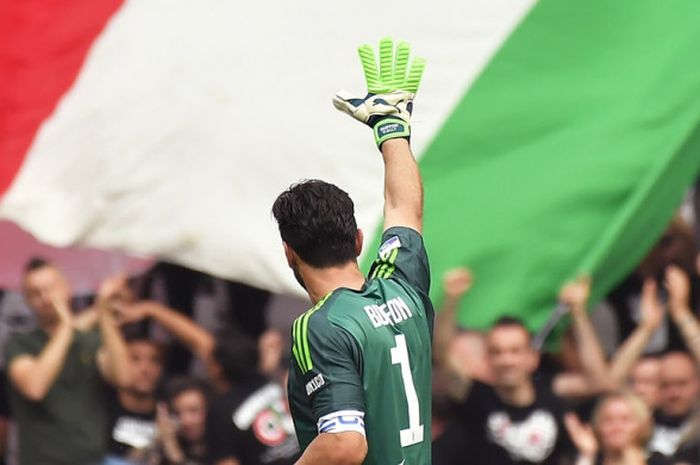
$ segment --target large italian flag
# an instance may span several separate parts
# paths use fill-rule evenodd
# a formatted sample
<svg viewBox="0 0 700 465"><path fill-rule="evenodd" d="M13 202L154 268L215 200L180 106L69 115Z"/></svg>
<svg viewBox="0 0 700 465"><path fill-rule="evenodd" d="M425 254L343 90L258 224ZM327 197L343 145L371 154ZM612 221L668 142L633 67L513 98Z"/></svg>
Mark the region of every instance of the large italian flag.
<svg viewBox="0 0 700 465"><path fill-rule="evenodd" d="M535 329L549 316L560 283L580 272L592 272L598 296L629 271L656 239L700 167L700 2L693 0L475 0L381 2L357 0L343 9L328 1L291 2L207 0L24 0L0 2L0 216L15 222L52 245L82 244L156 256L278 292L299 292L286 266L270 207L278 192L301 178L321 178L338 184L354 197L358 221L370 239L363 261L368 263L378 236L382 204L382 165L369 130L332 109L330 98L339 86L359 92L364 88L355 46L389 35L409 41L429 63L416 103L413 143L423 171L426 191L425 237L432 263L435 298L440 299L440 275L451 266L470 265L477 280L461 314L462 323L483 327L501 313L521 313Z"/></svg>

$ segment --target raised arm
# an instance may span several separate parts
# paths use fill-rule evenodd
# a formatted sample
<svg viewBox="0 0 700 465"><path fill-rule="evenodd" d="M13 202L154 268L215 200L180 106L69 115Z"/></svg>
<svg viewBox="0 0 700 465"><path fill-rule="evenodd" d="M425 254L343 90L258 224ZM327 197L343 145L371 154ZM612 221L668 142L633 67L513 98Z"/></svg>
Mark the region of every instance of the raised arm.
<svg viewBox="0 0 700 465"><path fill-rule="evenodd" d="M560 301L569 306L572 320L577 352L582 364L583 372L557 375L554 380L554 389L557 394L563 397L575 397L591 395L613 387L608 375L608 370L603 351L587 312L587 306L590 290L590 279L584 277L565 285L560 292Z"/></svg>
<svg viewBox="0 0 700 465"><path fill-rule="evenodd" d="M35 356L26 354L18 355L11 360L8 369L8 374L10 381L23 396L32 401L41 401L48 394L63 366L68 352L73 341L74 331L71 312L66 303L54 298L53 305L58 317L58 324L51 334L49 340L41 352Z"/></svg>
<svg viewBox="0 0 700 465"><path fill-rule="evenodd" d="M564 417L564 425L572 441L578 452L574 465L594 465L599 449L598 442L591 426L582 423L576 414L572 413L567 413Z"/></svg>
<svg viewBox="0 0 700 465"><path fill-rule="evenodd" d="M632 369L639 359L651 338L663 321L663 306L658 298L656 282L648 277L643 286L640 306L641 314L641 321L633 333L628 336L612 358L610 365L610 373L612 382L617 386L623 386L627 380Z"/></svg>
<svg viewBox="0 0 700 465"><path fill-rule="evenodd" d="M396 226L407 226L422 234L423 200L423 189L421 177L417 164L406 139L392 139L382 143L381 150L385 165L384 210L384 230Z"/></svg>
<svg viewBox="0 0 700 465"><path fill-rule="evenodd" d="M441 310L436 314L433 344L433 357L436 365L442 367L451 371L455 371L451 365L449 359L449 347L455 336L457 330L456 319L456 314L460 300L470 289L472 282L472 276L469 270L465 268L457 268L447 271L443 277L444 297L444 301Z"/></svg>
<svg viewBox="0 0 700 465"><path fill-rule="evenodd" d="M135 322L146 318L150 318L162 326L191 351L194 355L203 360L208 360L214 349L215 341L212 334L181 313L154 301L140 301L133 304L125 306L121 312L123 323Z"/></svg>
<svg viewBox="0 0 700 465"><path fill-rule="evenodd" d="M114 297L126 286L126 276L119 276L107 280L103 283L98 293L97 302L98 324L102 340L102 344L97 354L98 367L103 378L115 387L127 387L131 381L131 363L125 341L121 333L118 323L115 319L112 307Z"/></svg>
<svg viewBox="0 0 700 465"><path fill-rule="evenodd" d="M354 96L345 91L339 91L333 100L335 107L371 127L374 133L376 142L382 153L385 166L385 229L394 226L406 226L422 232L423 195L420 173L409 146L410 134L410 119L413 107L413 101L419 85L426 62L421 58L414 58L409 68L409 44L400 41L395 48L392 39L386 38L380 41L379 64L371 46L363 45L358 49L369 93L363 98Z"/></svg>
<svg viewBox="0 0 700 465"><path fill-rule="evenodd" d="M666 270L666 284L669 294L668 310L674 323L679 329L681 334L688 349L698 363L700 364L700 324L690 308L689 300L690 292L690 284L688 276L683 270L676 266L669 266Z"/></svg>

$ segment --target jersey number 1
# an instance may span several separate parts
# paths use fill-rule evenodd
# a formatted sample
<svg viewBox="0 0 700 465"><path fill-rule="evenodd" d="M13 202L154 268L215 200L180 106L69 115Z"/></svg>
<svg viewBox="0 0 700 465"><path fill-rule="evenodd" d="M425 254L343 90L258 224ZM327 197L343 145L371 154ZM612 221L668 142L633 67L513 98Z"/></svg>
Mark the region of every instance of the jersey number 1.
<svg viewBox="0 0 700 465"><path fill-rule="evenodd" d="M407 447L422 442L424 438L424 428L420 421L420 411L418 398L410 369L406 339L404 335L395 335L396 347L391 348L391 354L392 364L396 364L400 365L402 379L404 386L408 409L409 428L400 430L400 439L401 447Z"/></svg>

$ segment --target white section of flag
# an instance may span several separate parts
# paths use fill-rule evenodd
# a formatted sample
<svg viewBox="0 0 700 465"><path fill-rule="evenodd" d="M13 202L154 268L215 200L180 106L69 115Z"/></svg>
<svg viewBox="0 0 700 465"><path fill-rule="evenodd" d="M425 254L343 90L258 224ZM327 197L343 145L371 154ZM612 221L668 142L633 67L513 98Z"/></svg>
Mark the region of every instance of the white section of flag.
<svg viewBox="0 0 700 465"><path fill-rule="evenodd" d="M221 276L275 291L300 292L285 264L280 239L269 210L276 196L291 183L306 178L320 178L337 184L354 198L359 226L371 236L381 219L383 169L369 129L332 109L331 97L340 86L359 93L365 88L355 48L362 42L375 43L386 34L412 43L415 54L426 57L428 65L416 103L413 144L419 155L482 67L532 5L532 0L451 0L439 4L418 1L394 2L353 1L351 9L340 11L334 2L252 2L164 0L128 0L96 41L74 87L63 98L54 114L44 123L17 178L0 204L0 216L17 222L45 242L55 245L82 244L162 257Z"/></svg>

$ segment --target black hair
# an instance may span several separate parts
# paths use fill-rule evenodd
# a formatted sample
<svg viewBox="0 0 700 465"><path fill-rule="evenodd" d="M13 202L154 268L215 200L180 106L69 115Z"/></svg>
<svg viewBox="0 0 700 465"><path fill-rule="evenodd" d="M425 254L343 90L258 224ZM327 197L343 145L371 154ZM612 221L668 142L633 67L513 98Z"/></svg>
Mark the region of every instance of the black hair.
<svg viewBox="0 0 700 465"><path fill-rule="evenodd" d="M142 342L147 343L156 347L160 348L161 344L158 343L145 333L140 328L133 330L130 327L128 331L122 331L122 336L124 340L127 345L131 343Z"/></svg>
<svg viewBox="0 0 700 465"><path fill-rule="evenodd" d="M344 264L357 258L356 248L357 226L354 214L354 204L346 192L334 185L320 180L308 180L293 185L277 197L272 208L272 212L278 224L282 239L303 261L316 268L320 268Z"/></svg>
<svg viewBox="0 0 700 465"><path fill-rule="evenodd" d="M530 332L524 322L519 318L511 316L502 316L491 326L491 330L498 328L505 327L517 327L522 329L528 336L528 339L532 337Z"/></svg>
<svg viewBox="0 0 700 465"><path fill-rule="evenodd" d="M213 355L214 359L221 367L224 378L231 383L244 382L258 375L259 354L257 341L253 338L238 331L227 331L217 335Z"/></svg>
<svg viewBox="0 0 700 465"><path fill-rule="evenodd" d="M34 256L29 259L26 263L24 267L24 273L27 274L29 273L45 267L52 266L51 262L42 257Z"/></svg>
<svg viewBox="0 0 700 465"><path fill-rule="evenodd" d="M165 387L165 398L167 402L171 404L176 397L187 391L196 391L201 393L207 402L211 399L211 389L209 385L201 379L189 376L178 376L168 382Z"/></svg>

